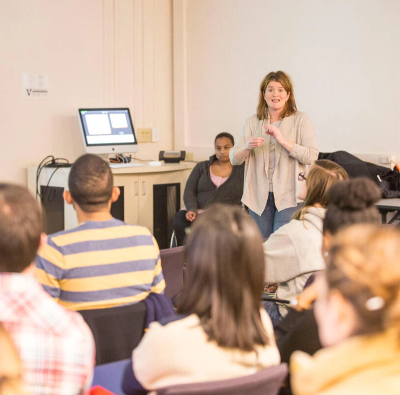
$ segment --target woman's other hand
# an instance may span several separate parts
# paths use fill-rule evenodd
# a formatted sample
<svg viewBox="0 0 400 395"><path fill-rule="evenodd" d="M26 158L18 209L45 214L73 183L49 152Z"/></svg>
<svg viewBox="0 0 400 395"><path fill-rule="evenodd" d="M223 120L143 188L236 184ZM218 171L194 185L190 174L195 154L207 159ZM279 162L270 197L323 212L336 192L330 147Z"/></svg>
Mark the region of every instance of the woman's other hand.
<svg viewBox="0 0 400 395"><path fill-rule="evenodd" d="M268 135L273 136L279 144L280 144L290 153L293 148L294 144L294 143L289 141L284 138L279 128L272 125L273 124L270 124L263 126L264 132Z"/></svg>
<svg viewBox="0 0 400 395"><path fill-rule="evenodd" d="M247 148L249 149L253 149L262 145L264 141L264 138L260 137L251 137L247 143Z"/></svg>
<svg viewBox="0 0 400 395"><path fill-rule="evenodd" d="M267 135L273 136L276 139L278 143L282 144L283 138L282 134L279 128L272 125L273 124L269 124L264 126L263 125L264 131Z"/></svg>
<svg viewBox="0 0 400 395"><path fill-rule="evenodd" d="M194 211L187 211L186 215L186 219L189 221L193 222L197 215Z"/></svg>

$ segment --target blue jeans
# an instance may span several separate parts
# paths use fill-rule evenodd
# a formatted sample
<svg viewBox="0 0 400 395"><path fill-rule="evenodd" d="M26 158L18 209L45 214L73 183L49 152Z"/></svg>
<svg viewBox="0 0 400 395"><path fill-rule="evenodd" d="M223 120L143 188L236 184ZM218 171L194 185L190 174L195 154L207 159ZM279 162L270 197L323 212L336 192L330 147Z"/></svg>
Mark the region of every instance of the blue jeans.
<svg viewBox="0 0 400 395"><path fill-rule="evenodd" d="M271 234L291 220L294 214L301 206L299 203L297 206L285 209L281 211L277 211L275 204L274 196L273 192L270 192L268 198L266 206L263 212L260 216L249 209L249 213L259 228L264 239L268 238Z"/></svg>
<svg viewBox="0 0 400 395"><path fill-rule="evenodd" d="M265 301L261 303L263 304L263 306L267 312L270 317L274 330L276 326L283 318L279 311L279 307L278 304L272 301Z"/></svg>

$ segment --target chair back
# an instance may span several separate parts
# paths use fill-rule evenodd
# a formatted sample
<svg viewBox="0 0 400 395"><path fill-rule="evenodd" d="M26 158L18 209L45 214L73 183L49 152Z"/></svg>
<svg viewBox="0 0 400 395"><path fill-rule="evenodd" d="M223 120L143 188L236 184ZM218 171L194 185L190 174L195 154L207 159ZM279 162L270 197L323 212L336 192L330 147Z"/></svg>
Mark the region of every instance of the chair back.
<svg viewBox="0 0 400 395"><path fill-rule="evenodd" d="M124 395L125 393L123 389L123 379L126 369L130 367L132 370L132 362L130 358L123 360L114 362L95 367L92 385L93 386L92 390L99 387L103 388L113 394L120 395Z"/></svg>
<svg viewBox="0 0 400 395"><path fill-rule="evenodd" d="M184 246L183 246L173 248L165 249L160 249L161 264L164 278L166 283L166 287L164 293L167 296L172 300L174 298L181 292L183 285L184 263Z"/></svg>
<svg viewBox="0 0 400 395"><path fill-rule="evenodd" d="M277 366L270 367L262 370L254 374L232 379L217 381L176 385L162 388L155 391L157 395L241 395L245 394L258 395L277 395L281 387L281 385L287 374L288 370L287 364L284 363Z"/></svg>
<svg viewBox="0 0 400 395"><path fill-rule="evenodd" d="M147 309L144 301L139 303L109 308L103 309L83 310L79 311L90 328L94 337L96 348L96 365L99 365L130 358L133 350L139 343L144 334L146 321Z"/></svg>

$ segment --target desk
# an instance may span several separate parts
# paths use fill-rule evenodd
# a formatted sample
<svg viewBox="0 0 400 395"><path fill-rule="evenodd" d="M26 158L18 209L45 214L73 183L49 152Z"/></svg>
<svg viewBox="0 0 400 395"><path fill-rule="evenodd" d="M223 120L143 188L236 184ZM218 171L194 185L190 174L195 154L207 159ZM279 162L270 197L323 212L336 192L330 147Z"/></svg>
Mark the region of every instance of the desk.
<svg viewBox="0 0 400 395"><path fill-rule="evenodd" d="M377 202L376 205L380 212L382 216L382 224L387 224L385 223L391 224L400 217L400 198L393 198L389 199L382 199ZM396 210L396 214L392 217L388 223L387 221L387 214L388 212L392 212Z"/></svg>
<svg viewBox="0 0 400 395"><path fill-rule="evenodd" d="M118 218L128 223L141 225L146 227L154 234L161 248L166 248L169 244L170 233L172 233L172 218L175 213L183 205L183 192L188 178L195 163L191 162L182 162L178 164L163 164L159 166L150 166L146 164L142 166L119 168L112 168L114 180L114 185L120 187L123 192L119 200L122 215L114 215ZM65 204L61 197L64 190L68 190L68 179L70 168L60 168L53 174L55 168L46 167L42 170L39 181L39 186L45 187L49 182L49 186L54 188L54 193L46 200L51 201L52 206L49 211L44 208L48 229L44 229L49 233L65 229L70 229L78 225L76 214L72 206ZM28 172L28 188L35 196L36 192L36 175L37 167L29 167ZM62 223L57 228L51 227L56 220ZM58 200L56 204L51 200Z"/></svg>

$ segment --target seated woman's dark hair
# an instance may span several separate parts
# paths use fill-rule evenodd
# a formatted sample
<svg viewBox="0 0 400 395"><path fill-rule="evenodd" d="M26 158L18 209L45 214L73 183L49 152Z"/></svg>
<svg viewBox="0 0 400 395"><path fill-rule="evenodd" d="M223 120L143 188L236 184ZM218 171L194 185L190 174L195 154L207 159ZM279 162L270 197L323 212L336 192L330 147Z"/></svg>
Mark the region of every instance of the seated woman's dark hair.
<svg viewBox="0 0 400 395"><path fill-rule="evenodd" d="M215 137L214 144L216 143L217 139L225 137L231 140L233 146L235 144L234 142L234 138L232 134L225 132L221 132L223 133L220 133Z"/></svg>
<svg viewBox="0 0 400 395"><path fill-rule="evenodd" d="M355 178L353 179L339 182L332 186L328 192L328 196L330 202L327 207L327 212L324 220L323 229L324 233L328 232L333 235L337 233L340 228L346 226L358 223L371 223L380 224L380 219L379 212L375 204L381 197L381 193L379 189L372 180L365 178Z"/></svg>
<svg viewBox="0 0 400 395"><path fill-rule="evenodd" d="M257 227L249 215L238 207L216 204L200 215L192 227L186 244L185 257L186 268L184 285L178 304L178 312L184 314L197 314L209 339L217 342L219 346L229 348L238 348L245 351L254 351L256 345L266 345L269 341L261 320L260 309L260 302L264 280L264 256L261 236Z"/></svg>

